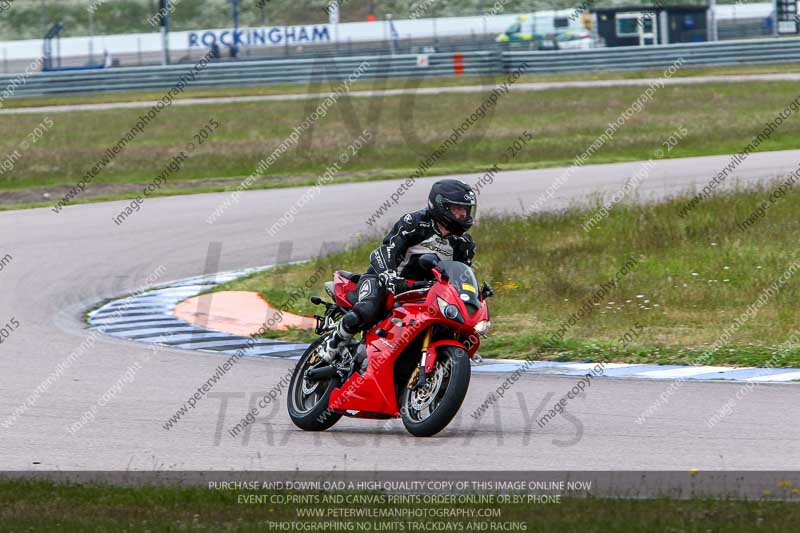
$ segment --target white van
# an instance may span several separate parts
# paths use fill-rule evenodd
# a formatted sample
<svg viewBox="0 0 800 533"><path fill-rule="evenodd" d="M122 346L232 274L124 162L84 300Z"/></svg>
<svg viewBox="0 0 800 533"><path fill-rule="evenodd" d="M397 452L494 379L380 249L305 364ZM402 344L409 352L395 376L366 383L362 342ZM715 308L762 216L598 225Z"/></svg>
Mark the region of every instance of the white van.
<svg viewBox="0 0 800 533"><path fill-rule="evenodd" d="M515 22L496 38L496 42L523 42L539 40L553 40L558 34L574 30L584 30L581 14L577 13L575 9L567 9L565 10L549 10L520 15Z"/></svg>

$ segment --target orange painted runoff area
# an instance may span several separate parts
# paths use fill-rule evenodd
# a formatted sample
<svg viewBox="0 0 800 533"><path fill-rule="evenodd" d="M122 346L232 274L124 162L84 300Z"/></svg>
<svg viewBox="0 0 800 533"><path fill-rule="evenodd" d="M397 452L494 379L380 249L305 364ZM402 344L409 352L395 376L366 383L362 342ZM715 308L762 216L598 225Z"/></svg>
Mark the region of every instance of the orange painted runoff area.
<svg viewBox="0 0 800 533"><path fill-rule="evenodd" d="M246 291L224 291L193 297L178 304L173 312L176 317L195 325L236 335L248 336L257 332L268 319L282 313L282 317L271 330L285 330L290 327L304 329L315 328L315 319L283 312L266 302L259 293Z"/></svg>

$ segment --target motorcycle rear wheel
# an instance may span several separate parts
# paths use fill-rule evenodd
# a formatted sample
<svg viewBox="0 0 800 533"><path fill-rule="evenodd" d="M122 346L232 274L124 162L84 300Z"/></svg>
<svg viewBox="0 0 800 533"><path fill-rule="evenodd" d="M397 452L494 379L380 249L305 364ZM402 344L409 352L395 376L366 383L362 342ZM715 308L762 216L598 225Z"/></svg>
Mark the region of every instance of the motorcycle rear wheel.
<svg viewBox="0 0 800 533"><path fill-rule="evenodd" d="M340 385L340 379L336 377L311 383L303 378L307 369L324 365L320 360L314 361L318 349L326 337L322 336L307 348L295 367L287 393L287 406L290 418L298 428L308 431L323 431L333 426L343 416L328 409L330 395L334 388Z"/></svg>

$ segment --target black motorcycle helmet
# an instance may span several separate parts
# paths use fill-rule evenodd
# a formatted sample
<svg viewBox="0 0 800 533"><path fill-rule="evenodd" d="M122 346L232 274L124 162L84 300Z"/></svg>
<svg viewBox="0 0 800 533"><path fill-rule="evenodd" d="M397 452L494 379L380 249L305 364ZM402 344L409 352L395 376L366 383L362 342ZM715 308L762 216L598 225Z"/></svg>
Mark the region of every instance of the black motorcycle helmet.
<svg viewBox="0 0 800 533"><path fill-rule="evenodd" d="M439 180L433 185L429 194L428 207L431 213L433 220L441 224L452 234L460 236L472 226L477 212L477 203L475 193L471 187L462 181L453 179ZM452 205L464 206L468 214L463 221L455 217L449 210Z"/></svg>

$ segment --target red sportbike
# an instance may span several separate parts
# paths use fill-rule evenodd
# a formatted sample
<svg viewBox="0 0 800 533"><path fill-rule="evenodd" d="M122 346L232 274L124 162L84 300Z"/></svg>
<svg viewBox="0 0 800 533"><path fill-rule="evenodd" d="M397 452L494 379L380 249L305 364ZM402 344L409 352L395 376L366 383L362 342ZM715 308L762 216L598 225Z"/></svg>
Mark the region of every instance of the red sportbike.
<svg viewBox="0 0 800 533"><path fill-rule="evenodd" d="M446 427L458 411L467 393L471 374L470 363L490 325L486 299L494 293L486 282L479 291L474 271L464 263L450 261L439 261L437 255L427 254L420 258L420 265L433 273L434 281L408 282L408 287L401 292L388 295L386 317L363 335L362 341L352 340L344 354L328 365L318 354L319 346L335 328L339 320L357 301L358 274L337 270L332 282L326 283L326 290L335 302L329 303L316 296L310 299L314 304L326 306L324 316L317 316L316 332L322 336L312 343L297 363L288 391L288 411L293 423L303 430L320 431L330 428L343 416L374 419L401 417L407 430L415 436L432 436Z"/></svg>

